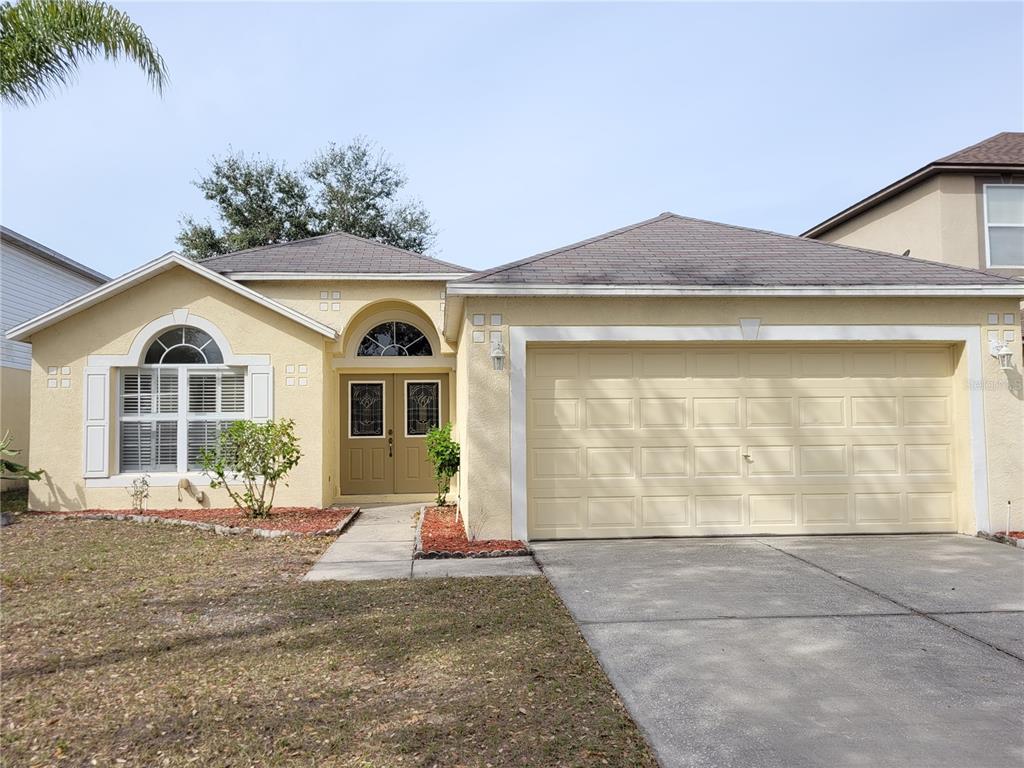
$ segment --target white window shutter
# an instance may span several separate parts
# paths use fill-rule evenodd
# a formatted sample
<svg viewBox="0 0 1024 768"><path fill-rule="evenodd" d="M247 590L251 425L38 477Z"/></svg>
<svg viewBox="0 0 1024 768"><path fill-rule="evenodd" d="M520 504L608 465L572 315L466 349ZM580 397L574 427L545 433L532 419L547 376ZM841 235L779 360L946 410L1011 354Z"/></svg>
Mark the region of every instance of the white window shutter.
<svg viewBox="0 0 1024 768"><path fill-rule="evenodd" d="M109 477L110 431L110 369L106 367L85 367L84 372L84 407L83 416L84 446L83 450L84 470L84 478Z"/></svg>
<svg viewBox="0 0 1024 768"><path fill-rule="evenodd" d="M273 418L273 397L274 383L272 366L250 366L247 371L250 407L249 411L251 421L266 421Z"/></svg>

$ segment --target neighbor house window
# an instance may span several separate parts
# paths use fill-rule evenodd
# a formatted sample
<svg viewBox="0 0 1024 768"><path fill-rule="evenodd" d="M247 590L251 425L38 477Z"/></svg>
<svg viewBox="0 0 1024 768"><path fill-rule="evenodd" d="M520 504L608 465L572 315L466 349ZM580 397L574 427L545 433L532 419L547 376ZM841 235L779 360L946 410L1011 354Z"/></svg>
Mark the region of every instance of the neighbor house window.
<svg viewBox="0 0 1024 768"><path fill-rule="evenodd" d="M987 264L991 267L1024 267L1024 185L1004 184L1006 185L984 185L984 200L987 254Z"/></svg>
<svg viewBox="0 0 1024 768"><path fill-rule="evenodd" d="M402 322L392 321L377 325L364 336L357 350L357 356L432 356L432 350L429 342L423 333L413 325Z"/></svg>
<svg viewBox="0 0 1024 768"><path fill-rule="evenodd" d="M119 440L120 472L181 472L201 469L201 450L214 447L221 431L234 421L244 418L246 411L245 370L224 366L222 353L207 333L194 328L180 327L164 333L152 343L145 357L146 364L138 368L122 369L120 377Z"/></svg>

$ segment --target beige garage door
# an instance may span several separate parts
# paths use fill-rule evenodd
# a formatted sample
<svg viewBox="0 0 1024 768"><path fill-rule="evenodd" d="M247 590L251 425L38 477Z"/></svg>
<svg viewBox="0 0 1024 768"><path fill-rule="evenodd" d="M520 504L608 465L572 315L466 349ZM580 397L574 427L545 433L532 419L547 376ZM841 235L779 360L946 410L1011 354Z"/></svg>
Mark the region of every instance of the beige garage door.
<svg viewBox="0 0 1024 768"><path fill-rule="evenodd" d="M951 347L758 346L530 346L527 364L527 416L528 526L531 539L729 534L956 531L956 447L952 375L954 351Z"/></svg>

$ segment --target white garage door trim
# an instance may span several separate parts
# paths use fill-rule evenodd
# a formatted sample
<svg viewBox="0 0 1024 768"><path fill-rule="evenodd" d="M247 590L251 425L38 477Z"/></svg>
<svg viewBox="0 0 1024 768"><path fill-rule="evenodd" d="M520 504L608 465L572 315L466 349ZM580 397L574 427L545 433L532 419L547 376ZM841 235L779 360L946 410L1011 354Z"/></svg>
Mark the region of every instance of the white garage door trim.
<svg viewBox="0 0 1024 768"><path fill-rule="evenodd" d="M513 538L527 541L526 347L529 342L645 342L758 341L781 342L806 341L841 341L860 342L907 341L964 342L966 351L968 376L971 381L981 381L982 375L981 331L977 326L903 325L881 326L855 325L762 325L746 322L746 333L738 326L509 326L511 495ZM972 386L968 388L970 422L969 426L975 519L978 530L988 530L988 491L983 392L980 387Z"/></svg>

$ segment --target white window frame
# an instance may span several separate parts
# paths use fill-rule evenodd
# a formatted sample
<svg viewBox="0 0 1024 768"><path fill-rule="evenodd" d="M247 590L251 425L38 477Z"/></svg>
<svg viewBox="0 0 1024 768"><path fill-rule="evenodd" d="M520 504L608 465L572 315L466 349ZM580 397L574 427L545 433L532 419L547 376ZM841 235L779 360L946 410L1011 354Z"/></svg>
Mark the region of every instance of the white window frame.
<svg viewBox="0 0 1024 768"><path fill-rule="evenodd" d="M348 384L347 397L347 418L346 431L349 439L358 440L363 440L384 439L387 435L387 417L388 413L386 384L386 380L367 379L369 380L350 380ZM352 386L355 384L380 384L382 388L382 430L380 435L352 435Z"/></svg>
<svg viewBox="0 0 1024 768"><path fill-rule="evenodd" d="M443 415L442 388L440 379L405 379L403 389L403 411L402 415L403 425L403 433L406 438L425 438L425 435L412 435L408 433L408 385L412 384L429 383L436 384L438 396L438 427L445 422Z"/></svg>
<svg viewBox="0 0 1024 768"><path fill-rule="evenodd" d="M201 471L188 468L188 423L195 421L224 421L243 420L249 418L251 404L247 368L220 364L177 365L147 364L116 369L116 426L114 439L115 447L114 453L118 472L126 476L171 476L178 477ZM176 470L121 470L121 424L126 421L172 421L171 415L153 414L154 418L140 419L133 418L125 419L123 414L124 378L125 373L173 369L177 374L177 413L172 416L177 423ZM217 398L218 411L192 414L189 410L188 385L191 375L214 374L218 377ZM220 410L221 389L218 380L226 373L243 376L244 400L242 411L224 412ZM154 399L159 393L154 390Z"/></svg>
<svg viewBox="0 0 1024 768"><path fill-rule="evenodd" d="M1019 270L1024 269L1024 261L1018 265L992 265L991 260L990 231L991 226L1024 229L1024 223L1015 224L993 223L989 222L988 207L988 192L990 188L1010 188L1024 190L1024 184L1009 184L984 184L982 204L983 208L983 215L986 269L1004 269Z"/></svg>

